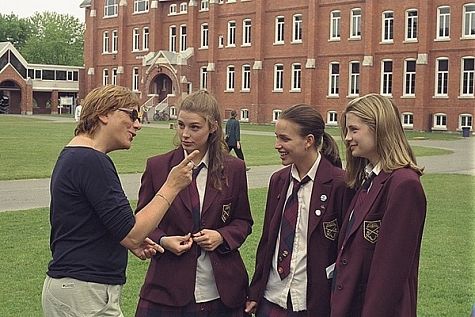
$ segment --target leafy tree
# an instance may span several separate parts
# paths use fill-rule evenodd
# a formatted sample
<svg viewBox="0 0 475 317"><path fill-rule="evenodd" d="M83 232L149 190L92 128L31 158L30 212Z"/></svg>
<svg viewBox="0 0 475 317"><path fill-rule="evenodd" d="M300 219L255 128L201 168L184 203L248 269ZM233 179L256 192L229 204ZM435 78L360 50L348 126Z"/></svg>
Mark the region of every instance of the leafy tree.
<svg viewBox="0 0 475 317"><path fill-rule="evenodd" d="M25 43L28 37L30 37L32 33L32 27L29 20L27 19L20 18L16 15L12 13L8 15L0 13L0 42L4 42L8 41L12 43L17 49L21 49Z"/></svg>
<svg viewBox="0 0 475 317"><path fill-rule="evenodd" d="M21 51L26 60L30 63L82 66L83 64L84 25L79 19L67 14L60 14L53 12L44 12L42 13L36 12L29 20L33 30L31 35L27 40Z"/></svg>

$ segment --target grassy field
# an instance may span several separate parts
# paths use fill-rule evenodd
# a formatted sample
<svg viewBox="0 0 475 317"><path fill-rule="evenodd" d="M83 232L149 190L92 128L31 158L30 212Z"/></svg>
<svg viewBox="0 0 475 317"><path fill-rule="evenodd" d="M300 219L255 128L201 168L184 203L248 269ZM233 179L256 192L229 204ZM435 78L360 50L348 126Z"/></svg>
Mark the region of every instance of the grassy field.
<svg viewBox="0 0 475 317"><path fill-rule="evenodd" d="M58 155L62 148L72 138L75 122L60 122L41 120L30 117L20 117L0 116L0 123L2 131L0 138L0 180L38 178L45 178L49 177ZM134 141L132 147L129 151L120 151L112 152L111 156L115 163L119 173L139 173L143 172L146 158L173 149L173 142L174 130L169 129L167 124L152 124L142 129ZM271 135L262 135L242 134L242 143L246 162L249 166L268 165L280 165L280 160L274 148L275 137ZM414 149L416 156L440 155L450 153L448 150L415 146ZM252 131L273 131L273 125L242 125L246 129L256 129ZM438 135L430 133L423 133L424 137L431 138ZM338 130L333 127L330 133L338 135ZM446 138L455 138L455 135L446 134ZM340 141L340 150L344 149Z"/></svg>
<svg viewBox="0 0 475 317"><path fill-rule="evenodd" d="M475 176L429 174L422 177L429 204L424 234L420 267L419 317L439 317L470 316L471 307L475 301L475 273L474 269L475 257L474 239L475 220L473 216L474 204L472 199L467 199L474 190ZM0 316L5 317L30 316L41 316L40 295L47 265L50 258L49 247L49 231L48 208L0 213L0 246L4 253L0 260ZM251 205L255 223L252 234L240 249L251 276L254 268L254 255L261 232L266 189L250 190ZM125 316L133 316L140 288L148 264L131 256L128 269L128 281L123 291L122 305Z"/></svg>

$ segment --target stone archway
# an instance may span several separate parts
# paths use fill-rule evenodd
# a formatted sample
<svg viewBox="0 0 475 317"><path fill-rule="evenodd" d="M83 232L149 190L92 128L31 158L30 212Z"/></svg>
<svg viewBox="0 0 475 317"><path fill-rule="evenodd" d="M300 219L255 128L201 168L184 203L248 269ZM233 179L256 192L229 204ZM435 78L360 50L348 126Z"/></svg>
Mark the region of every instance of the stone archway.
<svg viewBox="0 0 475 317"><path fill-rule="evenodd" d="M8 113L19 114L21 113L22 91L21 87L13 80L5 80L0 83L0 113Z"/></svg>
<svg viewBox="0 0 475 317"><path fill-rule="evenodd" d="M173 93L173 83L171 78L167 75L163 73L159 73L151 80L148 94L151 95L157 95L158 97L158 102L160 102L165 99L168 95Z"/></svg>

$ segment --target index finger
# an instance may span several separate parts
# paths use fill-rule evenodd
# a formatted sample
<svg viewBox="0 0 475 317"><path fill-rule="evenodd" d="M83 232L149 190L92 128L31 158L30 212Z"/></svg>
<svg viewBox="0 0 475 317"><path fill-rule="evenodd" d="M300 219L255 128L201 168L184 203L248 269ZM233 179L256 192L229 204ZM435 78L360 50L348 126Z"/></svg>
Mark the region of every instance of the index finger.
<svg viewBox="0 0 475 317"><path fill-rule="evenodd" d="M181 166L185 166L186 165L190 162L192 162L195 157L199 154L199 150L194 150L194 151L187 155L182 161L179 165Z"/></svg>

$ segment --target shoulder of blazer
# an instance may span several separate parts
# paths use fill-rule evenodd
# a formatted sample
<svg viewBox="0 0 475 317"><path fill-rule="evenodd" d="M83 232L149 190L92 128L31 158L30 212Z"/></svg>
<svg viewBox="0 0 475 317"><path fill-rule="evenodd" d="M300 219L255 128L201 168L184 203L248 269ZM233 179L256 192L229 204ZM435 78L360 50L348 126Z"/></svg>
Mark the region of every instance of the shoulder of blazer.
<svg viewBox="0 0 475 317"><path fill-rule="evenodd" d="M383 174L387 176L386 177L383 181L389 181L392 183L398 183L396 184L406 181L415 181L420 182L420 176L415 171L410 168L406 167L402 168L401 168L391 171L389 174L383 171L379 174Z"/></svg>
<svg viewBox="0 0 475 317"><path fill-rule="evenodd" d="M337 183L344 183L345 181L345 171L342 169L333 165L329 160L322 156L322 157L317 170L317 181L318 181L322 183L332 182Z"/></svg>
<svg viewBox="0 0 475 317"><path fill-rule="evenodd" d="M148 158L147 163L150 166L162 165L166 164L166 166L174 166L180 162L184 159L184 150L180 147L177 148L168 152L167 153L158 155Z"/></svg>

